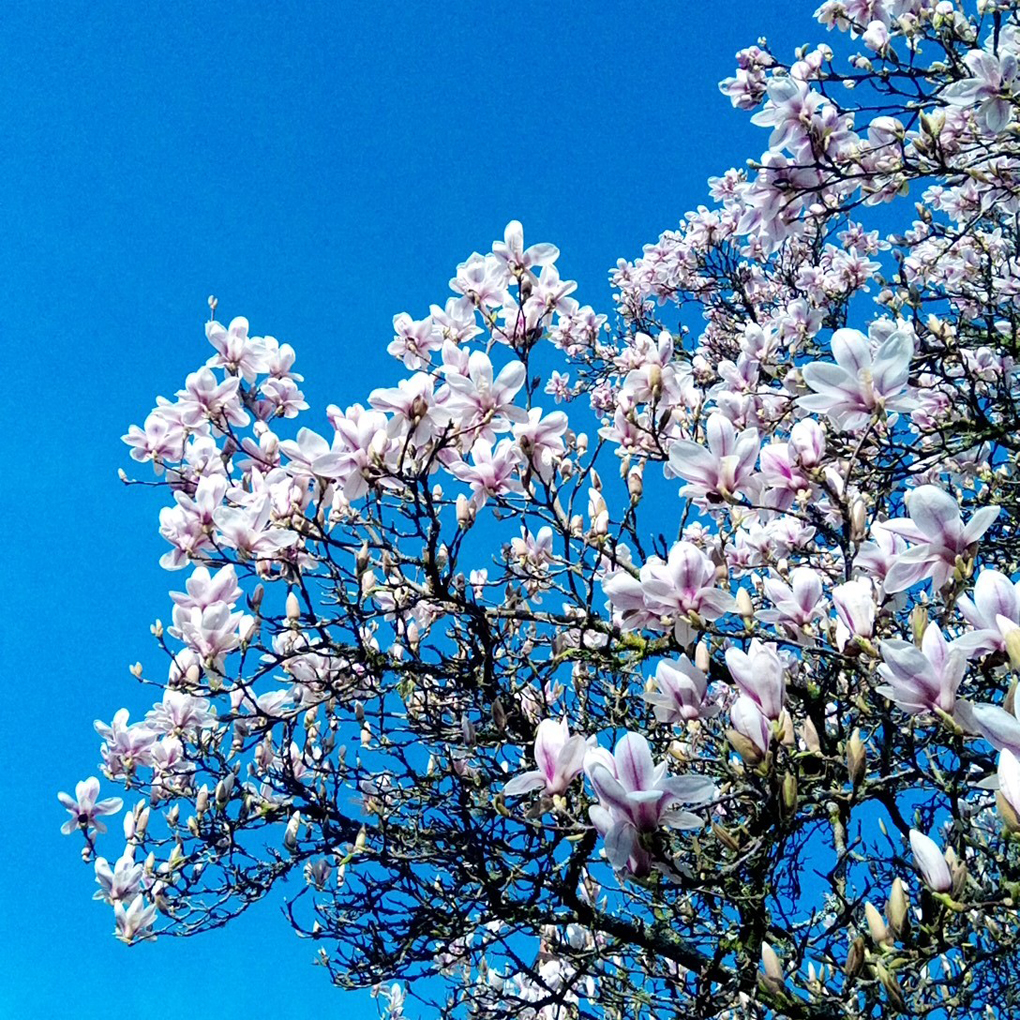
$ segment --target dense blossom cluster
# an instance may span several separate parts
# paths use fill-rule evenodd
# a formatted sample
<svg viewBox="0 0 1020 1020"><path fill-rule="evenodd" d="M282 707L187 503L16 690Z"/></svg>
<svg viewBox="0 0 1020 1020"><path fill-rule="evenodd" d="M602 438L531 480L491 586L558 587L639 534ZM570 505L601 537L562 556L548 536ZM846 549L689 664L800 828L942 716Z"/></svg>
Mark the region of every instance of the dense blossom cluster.
<svg viewBox="0 0 1020 1020"><path fill-rule="evenodd" d="M989 0L968 11L950 0L826 0L816 17L841 35L784 63L761 42L744 50L722 91L771 135L761 160L710 181L712 200L613 272L614 316L581 306L551 244L526 245L521 223L456 268L449 298L422 319L397 314L389 350L404 376L345 409L330 404L324 425L288 427L306 408L290 345L251 335L245 318L205 327L214 355L125 437L135 462L151 464L173 500L159 516L167 570L184 570L168 624L152 628L170 663L161 698L142 718L97 722L104 776L135 794L118 859L97 856L101 819L122 809L91 777L61 797L124 941L217 926L296 873L287 908L338 985L372 985L394 1018L417 996L430 1010L483 1017L772 1017L974 1016L1020 1009L1020 712L1014 692L1020 668L1020 438L1020 226L1020 12Z"/></svg>

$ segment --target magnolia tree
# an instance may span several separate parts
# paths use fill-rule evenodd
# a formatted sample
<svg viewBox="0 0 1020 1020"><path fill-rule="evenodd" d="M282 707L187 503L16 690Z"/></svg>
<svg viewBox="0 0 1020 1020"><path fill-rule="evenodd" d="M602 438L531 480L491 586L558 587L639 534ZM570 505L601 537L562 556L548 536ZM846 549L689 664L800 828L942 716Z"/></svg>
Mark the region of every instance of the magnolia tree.
<svg viewBox="0 0 1020 1020"><path fill-rule="evenodd" d="M1020 10L1012 3L964 8L949 0L842 0L815 12L830 39L785 63L762 42L743 51L721 91L771 133L762 158L710 180L712 199L612 273L615 307L602 314L577 302L550 243L526 245L521 224L456 268L450 296L419 320L400 313L388 351L403 365L396 382L294 430L305 407L290 345L250 334L245 318L205 326L213 356L125 437L135 461L151 464L169 499L160 516L164 567L178 573L170 622L151 629L169 664L132 672L158 691L156 705L133 722L125 708L98 724L104 777L127 791L123 842L103 833L122 798L102 799L94 776L61 797L124 942L221 926L280 886L288 918L338 986L374 988L388 1012L492 1018L1014 1016L1020 1006L1020 715L1014 695L1020 664L1020 434Z"/></svg>

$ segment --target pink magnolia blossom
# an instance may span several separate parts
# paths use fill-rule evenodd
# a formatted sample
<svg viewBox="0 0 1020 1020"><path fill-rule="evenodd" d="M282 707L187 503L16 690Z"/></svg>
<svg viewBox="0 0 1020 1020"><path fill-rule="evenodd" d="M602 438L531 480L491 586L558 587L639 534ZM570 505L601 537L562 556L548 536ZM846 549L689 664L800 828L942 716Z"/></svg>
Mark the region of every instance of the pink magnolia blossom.
<svg viewBox="0 0 1020 1020"><path fill-rule="evenodd" d="M959 638L957 643L973 655L994 651L1005 651L1005 636L1010 630L1020 627L1020 583L1014 583L1004 574L996 570L984 569L979 573L974 586L973 599L963 595L958 599L957 606L964 617L975 629Z"/></svg>
<svg viewBox="0 0 1020 1020"><path fill-rule="evenodd" d="M836 631L837 646L842 651L852 638L870 639L873 635L877 608L873 586L870 580L858 578L835 587L832 591L832 601L837 614Z"/></svg>
<svg viewBox="0 0 1020 1020"><path fill-rule="evenodd" d="M941 628L935 624L929 624L925 630L920 649L912 643L898 639L883 641L879 646L884 661L877 671L887 683L876 688L879 693L893 701L908 714L918 714L939 709L950 714L954 711L957 690L967 667L967 659L963 650L947 642Z"/></svg>
<svg viewBox="0 0 1020 1020"><path fill-rule="evenodd" d="M740 495L740 491L753 474L760 450L760 439L757 429L751 428L737 433L732 422L718 411L709 416L706 428L707 448L688 440L676 440L669 449L669 467L678 475L690 482L681 491L682 495L698 498L707 498L711 501L728 500Z"/></svg>
<svg viewBox="0 0 1020 1020"><path fill-rule="evenodd" d="M105 858L97 857L94 866L96 881L99 886L93 898L102 900L109 904L131 900L139 891L143 875L143 865L135 862L129 852L117 860L113 869Z"/></svg>
<svg viewBox="0 0 1020 1020"><path fill-rule="evenodd" d="M75 789L75 794L73 798L65 792L58 793L58 798L71 816L61 827L62 834L70 834L78 829L85 830L92 829L100 833L106 833L106 825L97 819L101 816L114 814L122 810L123 800L118 797L97 801L100 785L99 780L95 777L90 777L85 780L77 783Z"/></svg>
<svg viewBox="0 0 1020 1020"><path fill-rule="evenodd" d="M777 624L797 639L803 636L806 629L825 615L822 577L811 567L799 567L791 571L789 585L776 577L770 576L764 579L763 586L765 594L776 608L757 611L756 617L763 622Z"/></svg>
<svg viewBox="0 0 1020 1020"><path fill-rule="evenodd" d="M267 372L269 365L269 353L263 338L249 336L249 321L243 317L234 317L226 329L218 321L211 321L206 324L206 337L217 352L207 363L208 368L225 368L232 374L237 374L248 383L252 383L258 375Z"/></svg>
<svg viewBox="0 0 1020 1020"><path fill-rule="evenodd" d="M617 744L613 754L602 748L590 748L584 759L584 768L600 801L588 810L592 822L604 836L607 858L615 868L623 868L640 849L640 835L656 831L660 826L683 829L699 828L703 823L699 816L676 808L677 803L703 804L711 800L717 791L710 779L700 776L667 777L667 761L654 764L647 740L640 733L628 732Z"/></svg>
<svg viewBox="0 0 1020 1020"><path fill-rule="evenodd" d="M511 439L505 438L494 447L485 438L478 438L471 448L472 463L456 461L449 464L448 469L458 479L470 485L476 506L481 507L488 499L522 491L519 475L521 464L521 453Z"/></svg>
<svg viewBox="0 0 1020 1020"><path fill-rule="evenodd" d="M643 699L654 707L656 718L663 723L675 724L697 719L713 718L720 710L719 704L708 696L706 674L695 666L686 655L681 655L678 660L661 660L656 667L655 676L656 689L642 693Z"/></svg>
<svg viewBox="0 0 1020 1020"><path fill-rule="evenodd" d="M514 400L525 381L526 369L521 361L511 361L496 376L489 356L479 350L469 355L465 372L446 371L447 390L444 407L467 430L480 430L480 435L492 441L494 433L508 431L513 422L528 421L527 411L515 405Z"/></svg>
<svg viewBox="0 0 1020 1020"><path fill-rule="evenodd" d="M873 355L868 338L857 329L839 329L832 335L831 348L835 363L813 362L803 367L802 374L805 384L816 392L799 398L798 405L808 410L826 414L839 429L853 430L864 427L870 419L887 411L909 410L914 403L905 393L913 349L913 336L905 329L897 329L885 338Z"/></svg>
<svg viewBox="0 0 1020 1020"><path fill-rule="evenodd" d="M134 941L139 937L146 937L156 918L157 910L155 905L147 902L143 894L137 894L126 908L120 900L114 901L114 909L117 937L122 941L129 943Z"/></svg>
<svg viewBox="0 0 1020 1020"><path fill-rule="evenodd" d="M570 735L566 719L557 720L545 719L539 723L535 736L534 755L538 769L520 774L505 784L503 792L509 796L517 796L540 788L548 797L563 793L582 769L589 741L580 734Z"/></svg>
<svg viewBox="0 0 1020 1020"><path fill-rule="evenodd" d="M922 879L928 887L937 892L948 892L952 887L952 877L944 855L936 843L928 836L915 829L910 829L909 839L915 862Z"/></svg>
<svg viewBox="0 0 1020 1020"><path fill-rule="evenodd" d="M640 589L645 609L659 620L658 629L665 629L672 623L678 640L687 644L696 629L693 617L711 622L737 608L733 595L716 587L716 569L711 560L693 544L681 541L672 546L665 562L656 557L650 558L640 570ZM609 582L604 584L604 588L611 601L621 588ZM623 592L631 586L623 585Z"/></svg>
<svg viewBox="0 0 1020 1020"><path fill-rule="evenodd" d="M746 653L733 645L725 651L725 660L730 673L745 695L754 701L764 715L771 720L778 720L783 710L785 700L786 668L774 644L765 644L753 638Z"/></svg>
<svg viewBox="0 0 1020 1020"><path fill-rule="evenodd" d="M953 497L935 485L923 485L911 491L908 497L908 518L897 518L884 523L882 527L912 542L912 547L898 557L885 578L885 590L890 593L903 591L930 577L934 588L939 591L953 575L959 557L965 558L973 553L978 541L999 515L1000 507L984 506L975 511L967 525L963 524L959 505Z"/></svg>
<svg viewBox="0 0 1020 1020"><path fill-rule="evenodd" d="M963 58L971 77L950 84L941 90L939 97L952 105L967 108L977 106L976 117L986 132L993 134L1003 131L1011 121L1013 115L1012 92L1018 85L1018 62L1015 53L1007 53L999 56L980 49L973 49Z"/></svg>

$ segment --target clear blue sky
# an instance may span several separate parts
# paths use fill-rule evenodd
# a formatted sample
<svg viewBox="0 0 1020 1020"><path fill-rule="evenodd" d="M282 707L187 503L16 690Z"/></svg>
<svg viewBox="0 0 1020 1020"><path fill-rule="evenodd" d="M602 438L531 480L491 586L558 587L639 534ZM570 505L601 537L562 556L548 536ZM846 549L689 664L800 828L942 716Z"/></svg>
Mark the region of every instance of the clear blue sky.
<svg viewBox="0 0 1020 1020"><path fill-rule="evenodd" d="M218 934L125 949L111 937L112 912L89 898L95 885L73 842L58 833L65 815L54 794L97 770L99 742L91 723L125 705L136 715L154 700L126 672L129 662L157 663L147 625L169 611L156 518L160 495L120 487L115 471L129 463L119 436L205 359L206 295L218 294L221 318L246 314L254 331L294 344L311 409L305 421L321 430L326 402L350 403L399 378L400 366L385 355L394 312L427 315L429 302L444 300L455 264L500 236L509 218L522 219L528 239L561 246L561 272L581 281L576 298L608 311L606 271L706 198L705 178L762 152L767 135L731 109L715 84L732 70L734 51L765 33L781 53L824 34L811 22L812 2L675 3L294 5L54 3L6 4L0 18L0 79L4 97L0 154L0 319L9 389L1 412L11 445L2 465L5 609L0 637L5 693L0 754L8 800L0 824L6 854L0 876L0 1018L93 1020L196 1009L218 1018L373 1016L374 1003L334 991L272 905Z"/></svg>

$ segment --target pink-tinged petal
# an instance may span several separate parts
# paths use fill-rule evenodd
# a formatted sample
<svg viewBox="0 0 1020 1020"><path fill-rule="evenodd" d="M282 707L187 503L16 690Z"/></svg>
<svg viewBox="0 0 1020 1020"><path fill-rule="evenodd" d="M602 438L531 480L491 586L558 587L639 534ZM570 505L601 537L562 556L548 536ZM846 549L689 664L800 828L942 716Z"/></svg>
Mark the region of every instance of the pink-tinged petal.
<svg viewBox="0 0 1020 1020"><path fill-rule="evenodd" d="M717 472L718 460L707 450L699 445L688 440L676 440L670 448L669 455L670 466L677 475L689 481L709 485L713 483Z"/></svg>
<svg viewBox="0 0 1020 1020"><path fill-rule="evenodd" d="M688 775L664 780L660 783L661 787L682 803L691 804L702 804L711 801L716 795L718 791L716 786L709 778L698 775Z"/></svg>
<svg viewBox="0 0 1020 1020"><path fill-rule="evenodd" d="M536 732L534 751L536 763L549 784L553 784L556 778L556 766L560 752L567 738L567 725L565 720L560 721L545 719L540 722Z"/></svg>
<svg viewBox="0 0 1020 1020"><path fill-rule="evenodd" d="M999 516L1001 507L995 506L986 506L978 509L971 517L963 532L963 541L967 545L978 541Z"/></svg>
<svg viewBox="0 0 1020 1020"><path fill-rule="evenodd" d="M629 820L621 819L612 826L605 835L605 846L607 859L614 868L620 869L625 867L635 848L638 835L637 830Z"/></svg>
<svg viewBox="0 0 1020 1020"><path fill-rule="evenodd" d="M973 603L968 599L961 597L958 604L966 619L976 626L987 626L996 616L1001 615L1020 623L1020 603L1016 587L1007 576L998 571L985 569L978 576L974 589ZM975 606L979 617L972 613Z"/></svg>
<svg viewBox="0 0 1020 1020"><path fill-rule="evenodd" d="M855 394L857 390L856 380L840 367L826 362L814 362L804 366L801 371L804 382L813 389L817 391L817 395L807 395L799 399L800 404L813 410L826 410L829 405L823 402L823 398L833 397L843 400L850 394ZM814 406L808 402L812 401L822 406Z"/></svg>
<svg viewBox="0 0 1020 1020"><path fill-rule="evenodd" d="M57 795L59 801L67 810L77 812L78 804L71 796L64 792L59 792Z"/></svg>
<svg viewBox="0 0 1020 1020"><path fill-rule="evenodd" d="M973 721L981 735L998 750L1007 748L1020 755L1020 721L1014 715L997 705L979 703L971 706L971 714Z"/></svg>
<svg viewBox="0 0 1020 1020"><path fill-rule="evenodd" d="M735 448L736 440L735 428L729 418L717 412L710 415L706 427L706 435L709 448L716 459L732 454Z"/></svg>
<svg viewBox="0 0 1020 1020"><path fill-rule="evenodd" d="M575 733L564 745L559 754L556 765L556 773L561 789L555 792L561 792L580 773L588 746L584 736Z"/></svg>
<svg viewBox="0 0 1020 1020"><path fill-rule="evenodd" d="M617 743L614 754L619 780L628 791L637 791L647 789L655 782L655 771L650 749L646 739L642 734L629 732Z"/></svg>
<svg viewBox="0 0 1020 1020"><path fill-rule="evenodd" d="M791 574L791 588L794 599L800 608L808 610L815 606L821 598L823 589L821 579L817 572L808 567L802 567L794 570Z"/></svg>
<svg viewBox="0 0 1020 1020"><path fill-rule="evenodd" d="M587 772L597 795L602 802L610 807L629 816L631 809L631 805L627 797L627 790L623 787L610 770L597 763L587 767Z"/></svg>
<svg viewBox="0 0 1020 1020"><path fill-rule="evenodd" d="M843 328L835 331L832 336L830 345L833 357L839 366L855 376L861 369L871 367L872 359L870 346L868 338L859 330L848 328Z"/></svg>
<svg viewBox="0 0 1020 1020"><path fill-rule="evenodd" d="M938 541L947 542L958 537L961 530L961 520L960 509L955 499L939 487L932 485L923 485L913 490L908 499L908 508L910 517L917 526L925 541L931 542Z"/></svg>
<svg viewBox="0 0 1020 1020"><path fill-rule="evenodd" d="M542 772L536 770L527 772L517 776L506 783L503 788L503 793L508 796L518 796L540 788L545 788L546 780Z"/></svg>
<svg viewBox="0 0 1020 1020"><path fill-rule="evenodd" d="M928 562L913 563L900 557L887 574L883 584L884 591L888 594L895 594L906 590L926 579L930 572Z"/></svg>
<svg viewBox="0 0 1020 1020"><path fill-rule="evenodd" d="M879 348L872 369L875 389L882 394L888 394L900 390L907 383L910 363L914 350L912 337L905 331L897 330L888 337Z"/></svg>
<svg viewBox="0 0 1020 1020"><path fill-rule="evenodd" d="M948 892L952 886L952 877L945 858L937 844L927 836L915 829L911 829L909 835L912 852L921 877L930 888L938 892Z"/></svg>

